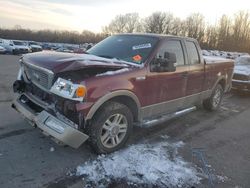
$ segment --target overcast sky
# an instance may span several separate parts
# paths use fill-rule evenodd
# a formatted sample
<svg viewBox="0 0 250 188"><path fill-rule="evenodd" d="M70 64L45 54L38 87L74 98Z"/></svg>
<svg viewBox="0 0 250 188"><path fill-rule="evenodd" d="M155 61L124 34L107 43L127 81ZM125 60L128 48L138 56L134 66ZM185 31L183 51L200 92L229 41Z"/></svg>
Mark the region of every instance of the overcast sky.
<svg viewBox="0 0 250 188"><path fill-rule="evenodd" d="M139 13L140 17L145 17L156 11L161 11L170 12L183 19L193 12L201 12L205 17L207 22L214 23L219 19L222 14L232 15L239 10L246 10L250 11L250 0L190 0L152 0L148 1L146 0L0 0L0 27L12 27L15 25L20 25L24 28L37 29L63 29L81 31L84 29L100 32L103 26L107 25L116 15L134 12Z"/></svg>

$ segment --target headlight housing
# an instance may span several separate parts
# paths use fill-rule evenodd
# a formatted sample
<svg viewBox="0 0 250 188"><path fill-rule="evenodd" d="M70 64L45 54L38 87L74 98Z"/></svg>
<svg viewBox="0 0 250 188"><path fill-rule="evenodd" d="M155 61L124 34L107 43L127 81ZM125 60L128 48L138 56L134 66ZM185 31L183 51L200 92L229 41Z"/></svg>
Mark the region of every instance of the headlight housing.
<svg viewBox="0 0 250 188"><path fill-rule="evenodd" d="M59 96L69 99L78 101L82 101L86 95L87 90L85 86L84 85L76 84L75 84L68 80L66 80L62 78L58 78L56 82L53 85L49 91Z"/></svg>

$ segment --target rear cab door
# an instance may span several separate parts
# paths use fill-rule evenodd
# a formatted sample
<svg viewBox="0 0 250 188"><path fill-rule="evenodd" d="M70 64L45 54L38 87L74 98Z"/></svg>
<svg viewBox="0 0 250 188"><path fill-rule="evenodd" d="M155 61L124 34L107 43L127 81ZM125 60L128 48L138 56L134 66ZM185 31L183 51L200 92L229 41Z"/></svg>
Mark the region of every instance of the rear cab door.
<svg viewBox="0 0 250 188"><path fill-rule="evenodd" d="M197 41L195 40L190 39L186 39L184 40L185 46L185 50L187 55L188 61L188 66L189 68L187 76L187 77L186 97L184 107L188 107L195 104L200 102L202 100L204 93L205 72L205 65L204 60L201 53L201 50Z"/></svg>

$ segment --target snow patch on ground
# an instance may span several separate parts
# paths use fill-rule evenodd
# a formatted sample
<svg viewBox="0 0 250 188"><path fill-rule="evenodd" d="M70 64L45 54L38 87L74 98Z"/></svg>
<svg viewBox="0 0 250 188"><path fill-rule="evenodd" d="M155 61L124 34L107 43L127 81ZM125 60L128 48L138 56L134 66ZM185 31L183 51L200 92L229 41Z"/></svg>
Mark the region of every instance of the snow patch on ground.
<svg viewBox="0 0 250 188"><path fill-rule="evenodd" d="M229 178L226 176L222 176L218 175L216 176L219 182L226 182Z"/></svg>
<svg viewBox="0 0 250 188"><path fill-rule="evenodd" d="M54 147L51 147L50 150L50 152L54 152L55 151Z"/></svg>
<svg viewBox="0 0 250 188"><path fill-rule="evenodd" d="M96 160L87 162L82 165L77 167L77 175L83 175L86 182L90 185L99 187L104 185L108 186L109 182L114 181L124 181L130 184L145 185L150 185L160 187L189 187L193 185L199 184L200 180L198 173L190 164L184 161L182 157L178 155L178 149L184 145L183 142L171 143L165 141L153 144L143 144L133 145L125 149L105 156L106 155L99 156Z"/></svg>

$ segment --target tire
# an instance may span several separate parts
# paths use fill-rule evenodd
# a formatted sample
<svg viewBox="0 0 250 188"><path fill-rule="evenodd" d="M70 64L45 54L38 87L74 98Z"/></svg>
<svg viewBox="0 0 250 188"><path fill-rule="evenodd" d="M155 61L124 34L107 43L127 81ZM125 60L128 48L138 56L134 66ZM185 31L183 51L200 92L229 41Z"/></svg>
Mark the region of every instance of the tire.
<svg viewBox="0 0 250 188"><path fill-rule="evenodd" d="M92 122L89 126L88 132L90 137L89 141L92 147L96 153L100 154L104 154L113 152L119 149L124 146L132 132L133 126L133 119L132 114L130 110L126 105L116 102L111 101L107 103L98 111L94 117Z"/></svg>
<svg viewBox="0 0 250 188"><path fill-rule="evenodd" d="M219 83L214 89L211 96L207 99L203 101L203 105L205 109L209 111L213 111L217 110L220 106L224 93L222 86Z"/></svg>

